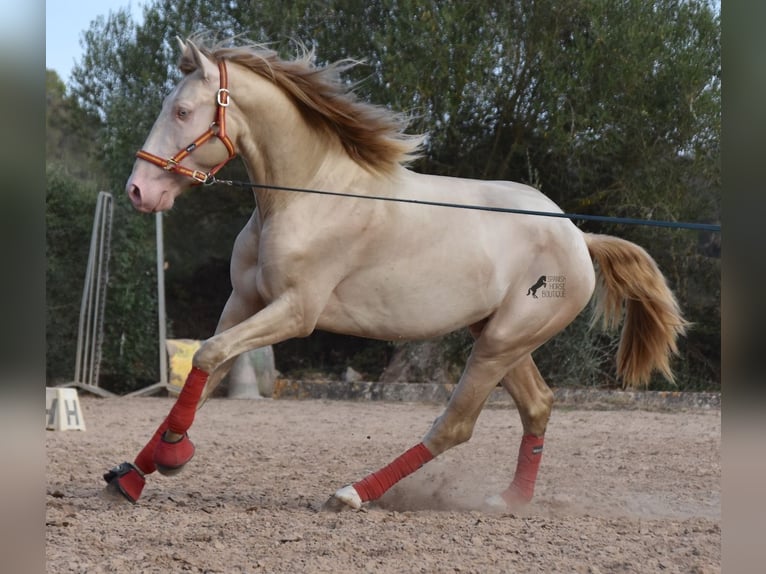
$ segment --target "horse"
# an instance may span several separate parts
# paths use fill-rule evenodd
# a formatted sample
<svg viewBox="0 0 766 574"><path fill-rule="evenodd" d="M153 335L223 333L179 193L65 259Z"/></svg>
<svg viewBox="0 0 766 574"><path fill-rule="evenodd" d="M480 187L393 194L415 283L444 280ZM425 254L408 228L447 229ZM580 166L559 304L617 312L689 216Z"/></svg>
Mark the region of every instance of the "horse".
<svg viewBox="0 0 766 574"><path fill-rule="evenodd" d="M381 340L401 341L432 338L467 327L474 342L461 376L441 414L415 445L384 467L331 493L324 507L332 510L357 509L380 498L389 488L445 451L469 440L482 407L498 383L512 396L523 427L514 476L505 490L485 496L488 507L514 510L532 501L554 396L532 359L532 352L566 327L592 302L592 322L610 330L622 326L615 370L626 386L645 385L654 371L673 381L670 362L687 324L662 272L644 248L617 237L583 232L571 220L485 210L413 205L395 200L414 198L433 203L446 198L454 204L562 213L558 206L539 191L521 183L465 179L417 173L408 167L423 149L423 136L406 134L407 117L359 99L339 77L357 62L342 60L321 66L314 63L313 51L305 50L294 59L282 59L275 51L252 43L207 45L202 38L179 39L181 80L168 95L127 180L126 192L138 212L166 212L185 189L217 180L214 175L233 157L241 157L253 186L255 209L234 243L230 265L232 290L213 334L201 344L177 401L133 462L121 463L104 474L108 488L136 504L149 473L176 474L196 452L188 432L198 411L241 353L312 333L315 329ZM542 287L539 278L554 276L567 285L558 297L528 297L529 286ZM284 188L328 190L348 196L290 193Z"/></svg>

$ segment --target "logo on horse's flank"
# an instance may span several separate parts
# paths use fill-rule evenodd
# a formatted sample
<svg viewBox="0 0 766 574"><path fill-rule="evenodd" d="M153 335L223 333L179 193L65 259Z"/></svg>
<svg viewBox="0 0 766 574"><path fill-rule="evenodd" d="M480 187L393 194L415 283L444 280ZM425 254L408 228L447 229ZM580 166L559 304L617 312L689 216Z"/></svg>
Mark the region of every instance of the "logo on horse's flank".
<svg viewBox="0 0 766 574"><path fill-rule="evenodd" d="M531 294L534 298L538 298L536 293L539 288L546 286L546 276L542 275L527 291L527 297Z"/></svg>
<svg viewBox="0 0 766 574"><path fill-rule="evenodd" d="M534 284L530 286L526 294L527 296L531 295L533 298L537 299L541 297L546 298L558 298L566 296L566 275L541 275ZM538 298L538 291L540 292Z"/></svg>

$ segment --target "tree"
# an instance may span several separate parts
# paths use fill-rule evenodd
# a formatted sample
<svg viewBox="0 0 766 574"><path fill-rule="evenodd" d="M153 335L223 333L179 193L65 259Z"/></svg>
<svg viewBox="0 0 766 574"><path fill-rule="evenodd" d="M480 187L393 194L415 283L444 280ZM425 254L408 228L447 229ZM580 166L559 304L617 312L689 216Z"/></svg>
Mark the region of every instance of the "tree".
<svg viewBox="0 0 766 574"><path fill-rule="evenodd" d="M79 101L69 93L55 72L47 71L47 129L46 252L47 256L46 297L47 378L51 381L71 380L74 368L80 301L85 273L97 194L101 190L111 190L115 199L110 272L105 311L105 334L101 371L102 386L117 393L158 380L158 353L156 339L156 291L153 226L151 221L136 218L123 196L113 190L122 188L104 167L103 159L109 152L108 147L99 147L104 129L100 115L79 105Z"/></svg>
<svg viewBox="0 0 766 574"><path fill-rule="evenodd" d="M46 214L46 341L47 345L46 362L46 377L51 383L71 381L74 374L76 347L80 302L86 268L94 205L97 192L93 186L82 184L59 167L48 165L47 172Z"/></svg>
<svg viewBox="0 0 766 574"><path fill-rule="evenodd" d="M98 131L98 123L84 114L77 102L68 92L66 86L54 70L46 70L46 164L53 165L81 181L89 180L103 183L95 154L97 143L91 136Z"/></svg>

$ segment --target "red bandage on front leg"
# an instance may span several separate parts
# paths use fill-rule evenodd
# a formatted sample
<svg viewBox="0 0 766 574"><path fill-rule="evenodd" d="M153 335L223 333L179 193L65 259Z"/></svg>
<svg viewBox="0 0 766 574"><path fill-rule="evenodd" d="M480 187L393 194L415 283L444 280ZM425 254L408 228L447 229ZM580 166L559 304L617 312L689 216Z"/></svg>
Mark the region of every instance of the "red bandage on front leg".
<svg viewBox="0 0 766 574"><path fill-rule="evenodd" d="M516 506L525 504L532 500L543 449L544 437L537 437L533 435L526 435L522 438L515 475L511 484L501 495L509 506Z"/></svg>
<svg viewBox="0 0 766 574"><path fill-rule="evenodd" d="M179 434L185 434L193 422L197 407L203 390L208 378L208 373L196 367L192 367L184 385L168 417L168 428L171 432Z"/></svg>
<svg viewBox="0 0 766 574"><path fill-rule="evenodd" d="M432 454L423 443L419 443L385 467L369 475L353 485L363 502L378 499L397 482L415 471L434 458Z"/></svg>
<svg viewBox="0 0 766 574"><path fill-rule="evenodd" d="M166 418L156 431L150 440L140 452L135 459L134 464L143 474L150 474L152 473L157 469L153 460L153 455L156 447L165 431L168 427L168 419Z"/></svg>

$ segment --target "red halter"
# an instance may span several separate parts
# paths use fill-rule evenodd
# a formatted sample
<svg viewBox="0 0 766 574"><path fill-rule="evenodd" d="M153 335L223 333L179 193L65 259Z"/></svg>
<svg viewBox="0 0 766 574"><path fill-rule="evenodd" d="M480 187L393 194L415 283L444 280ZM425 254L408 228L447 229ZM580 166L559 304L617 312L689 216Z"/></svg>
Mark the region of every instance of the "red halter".
<svg viewBox="0 0 766 574"><path fill-rule="evenodd" d="M136 157L158 166L165 170L190 177L196 181L196 185L206 183L229 161L237 155L233 144L225 131L225 111L229 104L229 91L227 87L227 70L224 60L219 60L218 64L220 75L220 86L216 96L217 109L216 118L211 124L208 130L190 144L169 159L165 159L143 150L137 152ZM224 145L229 153L229 157L206 173L198 170L193 170L179 164L198 147L213 137L218 137Z"/></svg>

